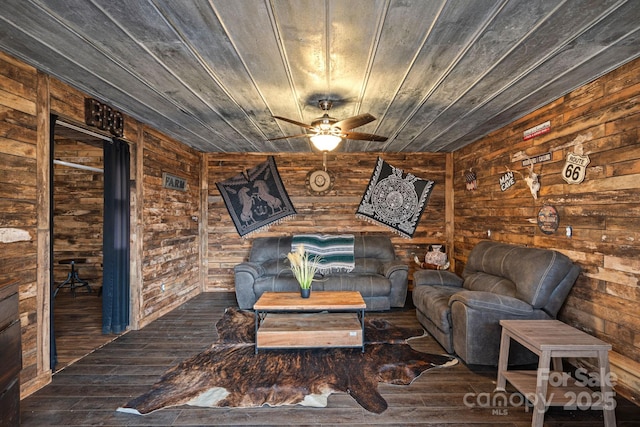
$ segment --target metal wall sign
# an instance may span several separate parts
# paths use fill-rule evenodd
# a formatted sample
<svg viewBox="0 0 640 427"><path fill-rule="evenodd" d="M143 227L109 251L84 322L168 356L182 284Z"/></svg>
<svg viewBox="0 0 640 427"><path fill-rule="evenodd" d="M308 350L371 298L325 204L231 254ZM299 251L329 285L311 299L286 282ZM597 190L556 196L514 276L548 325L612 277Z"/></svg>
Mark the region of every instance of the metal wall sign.
<svg viewBox="0 0 640 427"><path fill-rule="evenodd" d="M562 171L562 177L568 184L578 184L584 181L587 167L590 162L588 155L580 155L573 153L568 153L565 164Z"/></svg>
<svg viewBox="0 0 640 427"><path fill-rule="evenodd" d="M524 131L523 134L523 140L527 140L546 133L550 131L551 124L550 120L545 122Z"/></svg>
<svg viewBox="0 0 640 427"><path fill-rule="evenodd" d="M505 174L501 176L499 180L501 191L505 191L509 188L515 185L515 179L513 171L509 171L505 173Z"/></svg>
<svg viewBox="0 0 640 427"><path fill-rule="evenodd" d="M552 156L551 152L548 152L534 157L530 157L526 159L522 160L522 167L526 167L532 164L535 164L544 162L552 160Z"/></svg>
<svg viewBox="0 0 640 427"><path fill-rule="evenodd" d="M163 187L165 188L182 191L186 191L186 180L182 178L163 172L162 177L163 183Z"/></svg>
<svg viewBox="0 0 640 427"><path fill-rule="evenodd" d="M95 127L101 130L109 131L113 135L117 137L122 137L124 128L124 119L123 115L120 111L116 110L109 106L105 105L94 99L90 98L85 98L85 122L87 125Z"/></svg>

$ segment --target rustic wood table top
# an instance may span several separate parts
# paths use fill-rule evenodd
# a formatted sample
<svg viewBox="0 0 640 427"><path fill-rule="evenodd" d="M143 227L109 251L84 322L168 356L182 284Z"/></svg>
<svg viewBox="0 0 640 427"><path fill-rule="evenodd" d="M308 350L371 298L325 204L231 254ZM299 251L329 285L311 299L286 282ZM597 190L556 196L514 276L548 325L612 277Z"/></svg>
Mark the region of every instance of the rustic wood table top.
<svg viewBox="0 0 640 427"><path fill-rule="evenodd" d="M356 291L317 291L311 293L310 298L302 298L299 292L265 292L254 305L254 310L269 311L287 310L304 311L333 310L360 310L366 308L366 304L363 299L360 293Z"/></svg>
<svg viewBox="0 0 640 427"><path fill-rule="evenodd" d="M515 337L520 341L523 341L542 351L551 350L594 350L611 349L611 344L605 342L584 332L557 320L501 320L500 323L504 329L508 331L510 336Z"/></svg>

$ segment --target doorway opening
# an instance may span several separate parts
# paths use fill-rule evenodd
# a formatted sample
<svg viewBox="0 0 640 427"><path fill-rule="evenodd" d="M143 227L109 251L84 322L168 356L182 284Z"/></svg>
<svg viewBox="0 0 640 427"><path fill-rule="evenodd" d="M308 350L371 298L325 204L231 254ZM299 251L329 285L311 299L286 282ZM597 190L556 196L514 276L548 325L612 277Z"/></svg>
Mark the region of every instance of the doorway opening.
<svg viewBox="0 0 640 427"><path fill-rule="evenodd" d="M52 196L51 229L52 235L51 250L51 368L55 373L118 337L120 333L103 333L103 301L105 225L105 201L112 186L105 185L105 144L114 144L110 138L56 119L52 131L52 160L51 190Z"/></svg>

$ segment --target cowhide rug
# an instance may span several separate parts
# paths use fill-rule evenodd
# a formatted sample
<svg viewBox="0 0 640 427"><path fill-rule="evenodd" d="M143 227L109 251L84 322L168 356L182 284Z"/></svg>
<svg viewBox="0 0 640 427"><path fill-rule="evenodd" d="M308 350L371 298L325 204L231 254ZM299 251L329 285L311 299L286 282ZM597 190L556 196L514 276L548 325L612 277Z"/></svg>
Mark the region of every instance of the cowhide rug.
<svg viewBox="0 0 640 427"><path fill-rule="evenodd" d="M263 350L256 355L254 351L254 312L228 308L216 326L220 337L212 347L170 369L149 391L130 401L117 411L146 414L162 408L186 404L209 407L256 407L266 405L274 406L292 404L326 407L329 394L337 392L349 393L363 408L375 413L382 413L388 405L376 389L379 382L403 385L409 384L422 373L433 368L454 365L458 360L449 356L436 355L415 351L406 342L409 338L424 335L423 329L397 328L385 320L365 318L365 353L360 348L326 349Z"/></svg>

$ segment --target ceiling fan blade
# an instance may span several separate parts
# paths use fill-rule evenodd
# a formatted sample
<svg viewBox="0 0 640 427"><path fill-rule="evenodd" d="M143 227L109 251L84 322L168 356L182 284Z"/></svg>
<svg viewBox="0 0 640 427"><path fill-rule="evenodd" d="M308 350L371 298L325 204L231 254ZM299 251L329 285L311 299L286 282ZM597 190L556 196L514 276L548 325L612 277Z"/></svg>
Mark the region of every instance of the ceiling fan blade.
<svg viewBox="0 0 640 427"><path fill-rule="evenodd" d="M302 127L306 129L312 130L314 129L311 125L307 124L291 119L279 116L272 116L276 119L285 121L296 125Z"/></svg>
<svg viewBox="0 0 640 427"><path fill-rule="evenodd" d="M292 138L306 137L310 135L308 134L306 134L302 133L304 134L293 135L275 138L268 139L268 141L274 141Z"/></svg>
<svg viewBox="0 0 640 427"><path fill-rule="evenodd" d="M355 116L341 120L333 124L333 127L339 127L341 130L346 131L357 127L362 126L377 119L369 113L359 115Z"/></svg>
<svg viewBox="0 0 640 427"><path fill-rule="evenodd" d="M343 134L345 138L353 140L376 141L383 142L387 141L388 137L379 136L379 135L357 132L347 132Z"/></svg>

